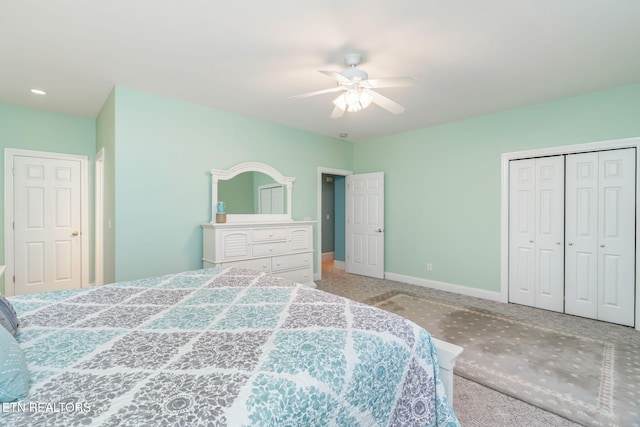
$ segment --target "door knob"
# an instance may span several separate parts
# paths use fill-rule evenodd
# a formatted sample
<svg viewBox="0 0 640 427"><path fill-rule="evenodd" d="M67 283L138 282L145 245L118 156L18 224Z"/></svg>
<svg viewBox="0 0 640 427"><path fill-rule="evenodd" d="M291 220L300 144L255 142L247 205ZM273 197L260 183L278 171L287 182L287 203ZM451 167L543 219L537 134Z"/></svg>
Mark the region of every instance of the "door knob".
<svg viewBox="0 0 640 427"><path fill-rule="evenodd" d="M560 245L562 244L562 242L558 242L555 244Z"/></svg>
<svg viewBox="0 0 640 427"><path fill-rule="evenodd" d="M76 231L75 230L72 234L73 237L74 235L74 237L79 235L80 234Z"/></svg>
<svg viewBox="0 0 640 427"><path fill-rule="evenodd" d="M605 247L605 245L604 244L600 244L600 247Z"/></svg>
<svg viewBox="0 0 640 427"><path fill-rule="evenodd" d="M533 243L535 241L533 240L529 240L530 243Z"/></svg>
<svg viewBox="0 0 640 427"><path fill-rule="evenodd" d="M383 228L380 228L376 230L376 232L381 233L384 231Z"/></svg>
<svg viewBox="0 0 640 427"><path fill-rule="evenodd" d="M570 242L570 243L567 244L570 246L572 246L574 244Z"/></svg>

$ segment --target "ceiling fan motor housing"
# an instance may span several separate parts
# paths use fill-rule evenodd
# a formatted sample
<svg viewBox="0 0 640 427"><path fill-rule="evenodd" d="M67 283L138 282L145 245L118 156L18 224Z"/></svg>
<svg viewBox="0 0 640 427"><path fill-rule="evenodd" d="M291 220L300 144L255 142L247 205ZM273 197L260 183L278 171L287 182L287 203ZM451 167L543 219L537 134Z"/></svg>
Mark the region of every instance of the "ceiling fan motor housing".
<svg viewBox="0 0 640 427"><path fill-rule="evenodd" d="M351 80L367 80L368 78L368 74L364 71L360 69L354 68L350 68L340 72L341 75Z"/></svg>
<svg viewBox="0 0 640 427"><path fill-rule="evenodd" d="M362 55L353 53L346 55L345 60L346 64L351 67L339 73L350 80L364 80L368 79L368 75L365 71L355 68L358 64L359 65L362 59Z"/></svg>

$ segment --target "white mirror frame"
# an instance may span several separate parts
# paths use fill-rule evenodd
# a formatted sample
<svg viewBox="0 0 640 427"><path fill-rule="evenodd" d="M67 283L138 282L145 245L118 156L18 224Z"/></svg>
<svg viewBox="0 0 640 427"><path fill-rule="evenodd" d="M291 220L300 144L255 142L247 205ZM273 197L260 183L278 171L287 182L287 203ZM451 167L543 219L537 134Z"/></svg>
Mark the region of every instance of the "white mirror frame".
<svg viewBox="0 0 640 427"><path fill-rule="evenodd" d="M212 176L212 216L211 223L216 223L215 218L217 209L218 195L218 182L221 180L228 180L244 172L260 172L269 176L276 182L285 186L286 190L286 201L287 205L285 214L227 214L227 223L234 223L263 222L279 222L292 221L292 188L295 178L282 175L278 170L266 164L258 162L246 162L237 165L227 170L213 169L210 172Z"/></svg>

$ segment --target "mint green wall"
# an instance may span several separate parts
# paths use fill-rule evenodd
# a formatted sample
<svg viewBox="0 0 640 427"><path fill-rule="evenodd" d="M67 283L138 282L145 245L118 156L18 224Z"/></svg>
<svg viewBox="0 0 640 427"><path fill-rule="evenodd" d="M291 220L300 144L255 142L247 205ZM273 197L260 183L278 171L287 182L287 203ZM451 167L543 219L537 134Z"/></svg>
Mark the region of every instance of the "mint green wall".
<svg viewBox="0 0 640 427"><path fill-rule="evenodd" d="M96 150L105 147L105 222L111 218L112 228L105 228L105 283L198 268L203 244L198 224L211 220L209 169L226 168L245 161L262 161L297 179L294 185L294 219L316 218L317 166L354 170L359 173L384 170L386 179L386 271L494 291L500 288L500 155L504 152L640 136L640 84L635 84L353 144L342 141L122 87L115 87L96 120L0 104L0 147L81 154L89 157L90 181L90 200L93 200L93 161ZM0 257L4 260L4 219L0 217ZM93 202L91 202L91 245L93 249ZM426 273L426 262L433 263L433 272ZM92 249L90 281L94 279Z"/></svg>
<svg viewBox="0 0 640 427"><path fill-rule="evenodd" d="M640 136L640 83L503 112L358 143L354 147L354 169L356 173L385 171L385 271L492 291L500 291L500 231L501 153L506 152ZM433 271L427 274L426 263L433 263Z"/></svg>
<svg viewBox="0 0 640 427"><path fill-rule="evenodd" d="M104 148L103 167L103 204L103 275L104 283L111 283L115 282L115 229L116 225L115 216L115 198L116 194L115 183L115 151L116 129L115 96L115 92L113 89L96 119L96 152Z"/></svg>
<svg viewBox="0 0 640 427"><path fill-rule="evenodd" d="M89 169L90 231L90 256L93 261L93 173L93 162L95 151L95 120L13 106L0 103L0 140L2 173L0 175L0 198L2 205L0 212L0 258L4 264L4 149L9 148L83 155L89 158ZM91 262L90 275L90 282L93 278L93 262ZM4 293L4 280L0 285L0 293Z"/></svg>
<svg viewBox="0 0 640 427"><path fill-rule="evenodd" d="M309 217L316 219L317 166L346 169L352 166L352 144L347 142L256 120L123 87L115 87L116 137L115 185L116 189L115 214L117 221L115 248L116 280L125 280L197 268L201 268L202 242L200 224L211 220L210 168L225 169L245 161L260 161L273 166L286 176L296 177L293 189L293 218L299 220Z"/></svg>

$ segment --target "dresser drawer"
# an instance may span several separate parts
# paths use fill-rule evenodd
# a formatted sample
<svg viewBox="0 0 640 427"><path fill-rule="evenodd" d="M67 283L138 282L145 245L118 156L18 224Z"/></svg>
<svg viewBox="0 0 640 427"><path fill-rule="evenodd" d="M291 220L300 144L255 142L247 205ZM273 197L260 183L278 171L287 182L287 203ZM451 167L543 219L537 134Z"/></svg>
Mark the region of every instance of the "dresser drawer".
<svg viewBox="0 0 640 427"><path fill-rule="evenodd" d="M253 244L252 256L256 257L261 256L267 256L278 255L287 253L287 242L278 242L274 243Z"/></svg>
<svg viewBox="0 0 640 427"><path fill-rule="evenodd" d="M261 259L253 259L240 261L228 262L221 264L225 267L235 267L246 268L257 271L261 272L270 273L270 266L271 258L263 258Z"/></svg>
<svg viewBox="0 0 640 427"><path fill-rule="evenodd" d="M283 240L287 240L287 228L266 228L264 229L256 229L252 230L252 236L253 242L262 242Z"/></svg>
<svg viewBox="0 0 640 427"><path fill-rule="evenodd" d="M297 283L308 284L313 281L313 273L311 268L303 268L305 269L292 270L280 272L276 272L272 273L272 275L290 280Z"/></svg>
<svg viewBox="0 0 640 427"><path fill-rule="evenodd" d="M312 253L301 253L299 254L286 255L280 256L276 256L272 258L272 271L278 271L302 268L312 266Z"/></svg>

